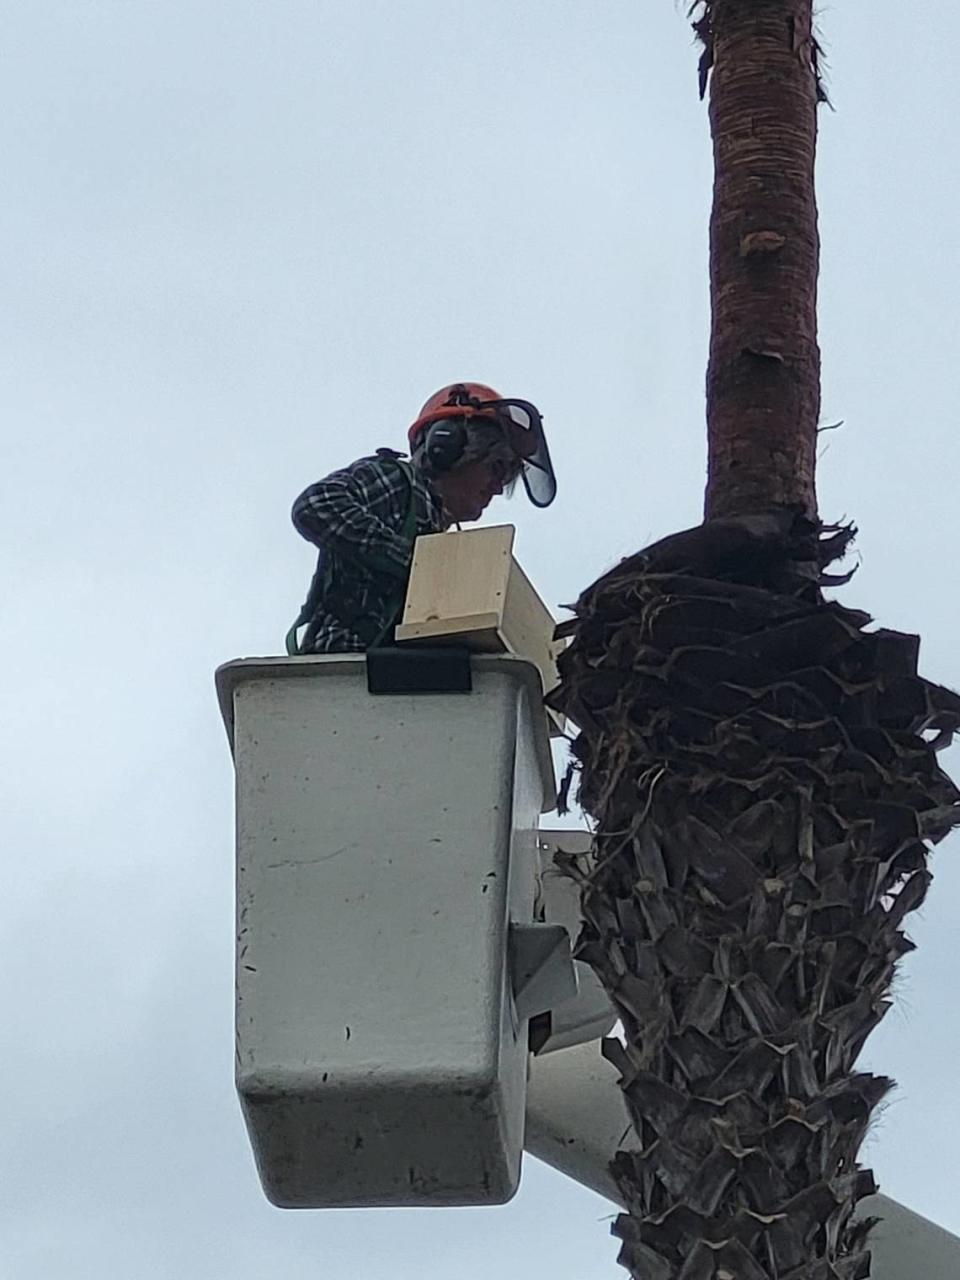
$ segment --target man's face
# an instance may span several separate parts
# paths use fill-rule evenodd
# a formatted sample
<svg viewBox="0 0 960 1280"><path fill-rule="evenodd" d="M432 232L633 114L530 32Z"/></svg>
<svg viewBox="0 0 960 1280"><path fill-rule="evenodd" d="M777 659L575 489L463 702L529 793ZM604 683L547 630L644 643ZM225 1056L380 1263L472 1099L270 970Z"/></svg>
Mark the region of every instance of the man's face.
<svg viewBox="0 0 960 1280"><path fill-rule="evenodd" d="M470 462L437 478L436 485L442 496L447 513L452 522L472 521L479 518L495 496L501 494L508 479L508 469L503 460L493 457Z"/></svg>

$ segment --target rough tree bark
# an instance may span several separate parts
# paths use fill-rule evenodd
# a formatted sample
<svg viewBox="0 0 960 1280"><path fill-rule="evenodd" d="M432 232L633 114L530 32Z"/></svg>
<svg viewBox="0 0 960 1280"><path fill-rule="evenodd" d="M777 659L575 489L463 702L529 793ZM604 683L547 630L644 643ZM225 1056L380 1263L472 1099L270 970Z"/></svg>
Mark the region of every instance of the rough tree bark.
<svg viewBox="0 0 960 1280"><path fill-rule="evenodd" d="M857 1157L873 1111L892 1083L854 1069L864 1041L887 1010L895 963L912 947L901 926L928 891L928 850L960 821L960 794L937 764L937 752L960 727L960 698L917 676L917 637L871 628L869 615L825 599L823 588L844 581L825 572L848 548L854 530L821 524L815 511L814 468L819 392L816 316L817 240L813 169L819 79L810 0L712 0L697 11L702 87L712 78L711 113L717 171L711 240L713 324L708 377L709 467L705 524L661 541L623 562L580 596L561 663L562 684L552 700L581 730L573 746L581 803L596 823L594 851L566 865L581 881L584 924L578 954L593 965L620 1011L626 1041L608 1040L603 1051L617 1066L640 1149L618 1154L612 1167L628 1211L615 1221L623 1264L637 1280L859 1280L869 1274L868 1223L855 1218L857 1202L875 1187Z"/></svg>
<svg viewBox="0 0 960 1280"><path fill-rule="evenodd" d="M700 75L710 74L710 116L715 165L710 262L712 325L707 383L708 479L705 514L708 519L774 508L794 508L816 516L814 469L820 406L820 367L816 314L819 247L814 179L818 102L822 96L810 0L717 0L706 7L695 27L705 46Z"/></svg>

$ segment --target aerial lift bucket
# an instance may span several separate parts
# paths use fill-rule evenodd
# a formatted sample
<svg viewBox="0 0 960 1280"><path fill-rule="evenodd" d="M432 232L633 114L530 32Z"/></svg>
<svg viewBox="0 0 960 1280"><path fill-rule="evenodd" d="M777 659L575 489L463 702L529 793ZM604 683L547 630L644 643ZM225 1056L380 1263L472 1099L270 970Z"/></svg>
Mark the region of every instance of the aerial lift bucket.
<svg viewBox="0 0 960 1280"><path fill-rule="evenodd" d="M517 1189L523 1140L528 1058L528 1020L576 994L567 933L561 924L536 923L539 814L554 806L555 785L538 667L516 656L464 656L471 692L370 692L363 655L237 660L218 669L216 686L235 762L237 883L236 1083L265 1194L280 1207L504 1203Z"/></svg>

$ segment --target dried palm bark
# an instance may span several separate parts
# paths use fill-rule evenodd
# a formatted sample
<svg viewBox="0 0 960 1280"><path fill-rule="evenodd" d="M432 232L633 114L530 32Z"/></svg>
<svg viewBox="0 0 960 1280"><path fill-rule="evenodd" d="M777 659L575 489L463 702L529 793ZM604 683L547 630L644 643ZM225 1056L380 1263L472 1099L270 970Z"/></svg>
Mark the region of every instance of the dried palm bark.
<svg viewBox="0 0 960 1280"><path fill-rule="evenodd" d="M869 1276L868 1222L855 1219L856 1203L876 1187L856 1158L871 1115L892 1082L854 1069L863 1042L887 1010L895 962L912 948L901 924L928 892L928 850L960 821L960 794L937 764L937 751L960 726L960 697L917 676L917 637L868 628L869 616L823 599L823 569L848 546L851 529L822 529L802 516L709 523L663 541L619 565L580 597L561 664L562 685L551 701L582 728L572 750L580 772L579 800L597 824L594 853L567 866L582 881L584 925L577 953L597 971L622 1016L626 1044L611 1038L603 1049L618 1068L640 1150L619 1153L611 1167L629 1211L616 1220L621 1262L637 1280L854 1280Z"/></svg>

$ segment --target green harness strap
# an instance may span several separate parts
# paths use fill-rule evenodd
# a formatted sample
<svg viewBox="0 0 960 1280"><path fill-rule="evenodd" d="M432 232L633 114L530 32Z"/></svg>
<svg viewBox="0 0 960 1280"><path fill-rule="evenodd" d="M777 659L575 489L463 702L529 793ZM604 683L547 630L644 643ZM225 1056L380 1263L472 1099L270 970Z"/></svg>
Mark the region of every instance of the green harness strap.
<svg viewBox="0 0 960 1280"><path fill-rule="evenodd" d="M316 575L306 600L285 638L285 649L288 656L299 656L302 651L297 633L312 617L323 583L317 583ZM411 464L404 459L394 458L392 462L401 470L407 483L409 495L408 507L399 533L412 547L416 537L416 506L413 471ZM391 598L390 620L377 638L372 647L378 646L391 629L405 597L406 586L405 582L397 591L395 602Z"/></svg>
<svg viewBox="0 0 960 1280"><path fill-rule="evenodd" d="M301 612L288 631L285 638L285 651L288 656L300 656L299 642L297 636L297 631L303 623L303 608Z"/></svg>

